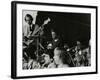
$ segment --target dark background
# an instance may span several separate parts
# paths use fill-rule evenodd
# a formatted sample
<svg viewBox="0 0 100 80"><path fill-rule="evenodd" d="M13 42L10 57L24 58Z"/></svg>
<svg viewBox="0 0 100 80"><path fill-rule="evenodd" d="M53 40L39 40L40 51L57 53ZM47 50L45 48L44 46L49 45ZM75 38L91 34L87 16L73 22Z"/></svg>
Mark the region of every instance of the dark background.
<svg viewBox="0 0 100 80"><path fill-rule="evenodd" d="M82 44L87 45L88 45L88 43L90 39L90 32L91 24L90 26L91 15L89 14L77 13L73 13L57 12L49 12L39 11L38 14L36 24L38 24L40 26L43 24L44 20L45 20L49 17L51 19L50 23L49 23L46 25L44 31L45 29L45 35L47 38L49 40L51 36L50 31L52 29L54 29L58 36L59 34L60 38L62 38L64 43L68 43L69 46L72 46L76 44L76 41L80 41Z"/></svg>

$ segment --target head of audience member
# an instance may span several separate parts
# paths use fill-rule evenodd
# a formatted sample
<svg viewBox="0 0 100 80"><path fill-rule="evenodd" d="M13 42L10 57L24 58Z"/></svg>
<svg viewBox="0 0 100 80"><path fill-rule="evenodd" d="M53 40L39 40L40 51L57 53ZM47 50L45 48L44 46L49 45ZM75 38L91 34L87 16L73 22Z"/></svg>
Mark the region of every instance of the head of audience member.
<svg viewBox="0 0 100 80"><path fill-rule="evenodd" d="M25 22L29 25L31 25L33 20L33 18L30 14L26 14L25 18Z"/></svg>
<svg viewBox="0 0 100 80"><path fill-rule="evenodd" d="M64 66L68 66L67 67L71 65L69 65L71 61L70 58L70 56L68 54L65 50L65 49L57 47L56 49L55 47L54 54L54 60L55 62L58 66L58 68L61 64L63 68L63 66Z"/></svg>
<svg viewBox="0 0 100 80"><path fill-rule="evenodd" d="M53 59L53 55L51 51L47 50L48 51L44 52L42 56L44 57L44 61L46 65L47 64L51 63L51 62Z"/></svg>

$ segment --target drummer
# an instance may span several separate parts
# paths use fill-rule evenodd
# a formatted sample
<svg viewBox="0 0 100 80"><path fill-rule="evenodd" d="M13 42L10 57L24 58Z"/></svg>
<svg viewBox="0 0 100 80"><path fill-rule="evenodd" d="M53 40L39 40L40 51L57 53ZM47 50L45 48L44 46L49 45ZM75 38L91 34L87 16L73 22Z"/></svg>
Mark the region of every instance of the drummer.
<svg viewBox="0 0 100 80"><path fill-rule="evenodd" d="M52 29L51 32L51 39L52 37L51 43L48 44L47 48L51 49L55 49L57 47L62 46L62 44L61 40L58 36L56 32Z"/></svg>

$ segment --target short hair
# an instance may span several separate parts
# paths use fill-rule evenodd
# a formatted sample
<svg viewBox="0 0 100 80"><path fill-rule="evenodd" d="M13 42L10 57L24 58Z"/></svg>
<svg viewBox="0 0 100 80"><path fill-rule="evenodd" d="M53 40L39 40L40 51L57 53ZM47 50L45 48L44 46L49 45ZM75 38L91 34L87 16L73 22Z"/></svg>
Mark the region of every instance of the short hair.
<svg viewBox="0 0 100 80"><path fill-rule="evenodd" d="M33 22L33 18L30 14L26 14L25 19L26 22L26 17L29 17Z"/></svg>
<svg viewBox="0 0 100 80"><path fill-rule="evenodd" d="M59 50L60 52L59 56L63 63L63 64L67 64L70 65L71 61L70 57L67 51L63 48L58 47L56 48L55 49L55 50Z"/></svg>

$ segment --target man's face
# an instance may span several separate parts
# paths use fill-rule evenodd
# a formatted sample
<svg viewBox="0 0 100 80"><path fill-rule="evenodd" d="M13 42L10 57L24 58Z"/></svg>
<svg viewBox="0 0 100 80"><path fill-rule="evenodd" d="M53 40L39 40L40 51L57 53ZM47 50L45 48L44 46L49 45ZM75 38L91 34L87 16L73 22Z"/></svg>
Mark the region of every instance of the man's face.
<svg viewBox="0 0 100 80"><path fill-rule="evenodd" d="M30 25L32 24L32 19L31 21L30 17L26 17L26 23Z"/></svg>

